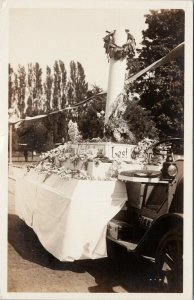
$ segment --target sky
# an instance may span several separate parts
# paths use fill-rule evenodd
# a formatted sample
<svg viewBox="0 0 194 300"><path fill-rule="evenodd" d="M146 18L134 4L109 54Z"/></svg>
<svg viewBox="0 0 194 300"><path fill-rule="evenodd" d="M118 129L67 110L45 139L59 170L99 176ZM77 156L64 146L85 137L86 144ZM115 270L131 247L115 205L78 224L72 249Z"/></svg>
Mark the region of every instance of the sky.
<svg viewBox="0 0 194 300"><path fill-rule="evenodd" d="M144 15L150 12L146 9L124 9L126 10L110 9L49 9L31 8L26 9L25 8L10 9L9 47L9 61L16 72L18 64L27 66L28 63L33 63L38 62L42 68L44 73L46 69L46 65L52 67L55 60L62 60L65 64L67 71L69 71L69 64L71 60L79 61L85 70L86 80L90 85L95 84L101 87L105 90L107 89L109 64L103 46L103 38L106 34L106 30L111 31L120 28L129 29L136 41L137 47L142 40L142 30L146 28L145 19Z"/></svg>

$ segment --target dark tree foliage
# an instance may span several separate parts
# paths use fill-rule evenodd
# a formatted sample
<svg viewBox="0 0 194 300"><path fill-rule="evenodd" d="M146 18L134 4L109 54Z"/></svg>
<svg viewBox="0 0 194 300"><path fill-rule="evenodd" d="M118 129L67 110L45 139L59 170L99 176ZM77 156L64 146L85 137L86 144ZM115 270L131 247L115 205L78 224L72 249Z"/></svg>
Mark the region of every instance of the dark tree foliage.
<svg viewBox="0 0 194 300"><path fill-rule="evenodd" d="M158 137L158 133L155 122L154 122L152 117L151 116L150 111L147 110L142 108L138 103L134 101L130 101L127 107L124 115L124 119L127 121L128 127L135 137L136 138L136 142L138 142L144 138L146 137L147 138L154 139Z"/></svg>
<svg viewBox="0 0 194 300"><path fill-rule="evenodd" d="M184 111L184 56L180 56L174 61L172 61L158 68L142 77L135 83L136 91L140 93L141 97L140 105L150 110L154 120L159 130L161 139L162 138L170 136L174 137L183 135ZM172 49L184 41L184 10L170 10L150 11L150 14L145 16L148 27L143 33L142 49L139 50L139 59L142 65L145 67L166 55Z"/></svg>
<svg viewBox="0 0 194 300"><path fill-rule="evenodd" d="M149 14L145 15L146 19L145 23L148 25L148 28L142 32L143 38L142 44L143 46L140 52L140 58L148 65L159 59L165 55L171 50L179 44L184 41L184 10L179 10L173 9L169 10L163 9L164 10L157 11L151 10Z"/></svg>
<svg viewBox="0 0 194 300"><path fill-rule="evenodd" d="M79 116L78 126L84 139L90 139L99 137L101 138L103 137L104 125L104 115L106 100L106 96L104 95L99 95L101 96L97 96L86 104L85 103ZM95 85L94 85L92 89L88 91L87 96L88 97L90 97L99 93L103 91L102 90L101 88Z"/></svg>
<svg viewBox="0 0 194 300"><path fill-rule="evenodd" d="M20 144L27 144L27 145L26 149L29 151L35 151L33 150L40 152L44 149L44 146L48 139L48 133L47 129L44 124L44 121L40 120L39 121L33 122L34 121L23 122L20 124L17 130L17 133L19 137L19 140Z"/></svg>

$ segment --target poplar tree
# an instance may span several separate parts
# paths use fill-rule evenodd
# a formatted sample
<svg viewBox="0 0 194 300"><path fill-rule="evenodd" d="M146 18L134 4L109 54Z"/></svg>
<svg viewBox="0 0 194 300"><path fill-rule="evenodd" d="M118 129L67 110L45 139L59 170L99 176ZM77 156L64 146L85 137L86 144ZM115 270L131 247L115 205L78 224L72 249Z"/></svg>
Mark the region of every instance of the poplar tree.
<svg viewBox="0 0 194 300"><path fill-rule="evenodd" d="M18 71L17 82L18 86L17 101L17 105L20 115L21 119L22 118L24 117L25 101L26 83L26 74L25 67L20 65L19 64Z"/></svg>
<svg viewBox="0 0 194 300"><path fill-rule="evenodd" d="M44 85L44 91L46 96L46 100L45 107L46 112L49 112L51 110L52 100L52 89L53 79L51 69L48 65L46 68L46 77Z"/></svg>
<svg viewBox="0 0 194 300"><path fill-rule="evenodd" d="M83 101L87 94L88 88L88 84L85 79L85 73L83 68L80 62L74 63L76 62L72 61L70 63L70 80L72 92L73 100L74 104L75 103Z"/></svg>
<svg viewBox="0 0 194 300"><path fill-rule="evenodd" d="M32 64L28 64L28 70L27 83L27 87L28 93L27 102L26 115L28 116L32 116L33 114L33 85L34 87L33 80L34 82L33 77L33 68Z"/></svg>
<svg viewBox="0 0 194 300"><path fill-rule="evenodd" d="M60 72L59 65L57 61L55 61L53 68L54 72L53 81L53 93L52 106L53 110L56 110L61 108L61 77Z"/></svg>
<svg viewBox="0 0 194 300"><path fill-rule="evenodd" d="M36 63L33 68L33 77L34 81L33 94L33 99L34 113L37 114L41 113L43 107L42 98L43 89L42 84L42 69L40 67L39 63Z"/></svg>
<svg viewBox="0 0 194 300"><path fill-rule="evenodd" d="M83 101L84 99L87 95L88 87L88 83L86 81L85 76L86 78L84 70L80 62L77 62L77 77L75 89L76 94L77 102Z"/></svg>
<svg viewBox="0 0 194 300"><path fill-rule="evenodd" d="M63 108L65 107L67 103L66 102L66 91L67 77L67 73L65 67L65 65L63 61L59 60L59 65L61 76L61 81L60 85L61 93L61 107Z"/></svg>
<svg viewBox="0 0 194 300"><path fill-rule="evenodd" d="M9 78L8 83L8 107L10 108L14 102L14 97L15 93L14 84L15 75L13 69L9 63L8 70L8 74Z"/></svg>

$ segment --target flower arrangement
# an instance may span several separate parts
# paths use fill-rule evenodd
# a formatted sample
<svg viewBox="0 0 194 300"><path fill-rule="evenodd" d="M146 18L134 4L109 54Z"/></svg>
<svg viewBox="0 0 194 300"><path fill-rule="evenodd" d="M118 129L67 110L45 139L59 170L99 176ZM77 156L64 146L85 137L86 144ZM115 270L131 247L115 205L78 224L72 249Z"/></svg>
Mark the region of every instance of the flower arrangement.
<svg viewBox="0 0 194 300"><path fill-rule="evenodd" d="M153 156L153 152L152 149L154 145L159 141L147 138L144 138L143 140L138 143L136 147L135 146L131 155L133 159L137 161L139 163L144 165L145 166L151 164L155 165L159 165L161 164L163 159L159 156Z"/></svg>
<svg viewBox="0 0 194 300"><path fill-rule="evenodd" d="M89 149L86 151L78 153L75 153L75 149L73 148L71 143L65 145L61 145L56 148L49 151L41 154L40 158L40 162L35 166L29 165L31 166L26 166L26 175L33 168L39 174L45 174L45 180L52 174L57 174L61 178L67 178L88 179L92 179L87 173L87 167L89 162L94 162L95 166L98 166L102 162L106 162L113 163L110 159L104 156L100 151L97 153ZM66 161L69 164L65 164ZM80 164L78 167L78 162Z"/></svg>
<svg viewBox="0 0 194 300"><path fill-rule="evenodd" d="M77 123L72 121L71 119L68 124L68 134L71 142L74 143L80 141L82 138L81 133L79 132Z"/></svg>
<svg viewBox="0 0 194 300"><path fill-rule="evenodd" d="M153 156L152 146L158 141L146 138L141 141L134 147L131 155L133 160L129 162L119 158L113 160L109 158L104 155L101 148L97 149L92 149L90 148L82 150L76 151L75 145L70 142L65 144L46 152L41 154L40 161L37 166L31 166L33 165L26 166L26 174L31 171L32 167L39 174L44 174L45 181L50 175L55 174L62 178L91 179L108 180L112 180L117 178L119 173L123 170L125 170L128 168L127 164L139 164L145 166L150 164L155 165L160 165L162 162L162 158L159 156ZM104 163L106 165L100 165Z"/></svg>

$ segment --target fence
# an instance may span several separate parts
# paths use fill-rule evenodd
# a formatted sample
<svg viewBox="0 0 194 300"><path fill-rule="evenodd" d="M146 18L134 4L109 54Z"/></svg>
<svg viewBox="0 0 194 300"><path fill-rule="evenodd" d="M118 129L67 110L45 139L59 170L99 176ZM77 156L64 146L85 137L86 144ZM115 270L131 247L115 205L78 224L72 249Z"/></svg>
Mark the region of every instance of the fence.
<svg viewBox="0 0 194 300"><path fill-rule="evenodd" d="M27 160L26 159L24 155L24 152L16 151L12 153L12 162L36 162L40 160L39 156L41 155L38 153L36 153L36 154L30 151L28 151Z"/></svg>

